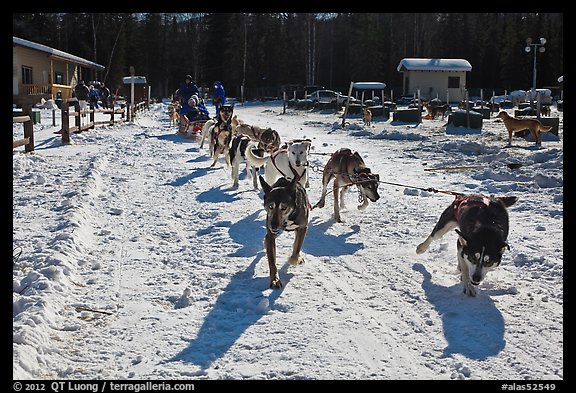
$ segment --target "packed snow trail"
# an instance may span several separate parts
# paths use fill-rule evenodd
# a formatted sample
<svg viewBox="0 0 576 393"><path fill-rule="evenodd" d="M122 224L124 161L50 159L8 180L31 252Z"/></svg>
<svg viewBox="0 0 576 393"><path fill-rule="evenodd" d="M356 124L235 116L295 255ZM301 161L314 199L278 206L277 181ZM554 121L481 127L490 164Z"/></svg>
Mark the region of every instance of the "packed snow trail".
<svg viewBox="0 0 576 393"><path fill-rule="evenodd" d="M488 123L484 135L444 136L438 120L417 127L376 123L371 129L356 125L340 130L336 115L304 111L282 112L281 103L237 105L234 112L247 123L277 129L283 139L310 138L314 145L311 166L309 198L313 205L321 194L321 170L329 154L344 146L359 151L369 167L383 180L447 190L520 195L520 203L511 209L511 249L501 267L489 274L475 299L463 296L456 269L455 238L448 235L420 257L415 254L415 246L426 237L451 197L398 186L380 186L381 199L362 212L356 210L356 192L350 191L340 224L331 219L333 199L329 193L325 208L312 210L303 252L306 263L292 268L286 264L294 234L284 232L278 239L278 261L283 288L269 289L268 265L263 245L265 218L261 191L255 191L242 171L239 189L233 189L230 171L222 160L215 166L196 140L183 138L169 124L165 105L158 104L131 124L74 135L75 145L61 146L57 142L29 157L16 158L14 186L15 221L50 234L31 247L20 230L14 230L15 243L23 244L22 279L15 279L14 378L127 379L551 379L563 379L562 338L562 142L544 142L544 149L505 149ZM484 170L462 173L422 173L427 165L447 166L464 161L498 162ZM39 187L44 190L35 213L43 220L33 220L25 209ZM504 163L521 158L532 165L531 170L510 171Z"/></svg>

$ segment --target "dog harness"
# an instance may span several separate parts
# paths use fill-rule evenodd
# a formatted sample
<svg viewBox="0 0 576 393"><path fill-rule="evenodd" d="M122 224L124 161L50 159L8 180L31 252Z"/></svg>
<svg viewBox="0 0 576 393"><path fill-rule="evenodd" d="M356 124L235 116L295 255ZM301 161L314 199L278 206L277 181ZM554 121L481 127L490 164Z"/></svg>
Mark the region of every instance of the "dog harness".
<svg viewBox="0 0 576 393"><path fill-rule="evenodd" d="M461 210L466 207L477 206L488 206L491 200L487 196L481 195L482 199L480 200L473 198L465 196L456 196L456 198L452 205L454 210L454 219L458 221L461 213Z"/></svg>
<svg viewBox="0 0 576 393"><path fill-rule="evenodd" d="M271 161L274 166L283 177L288 178L285 173L283 173L281 169L277 166L275 160L278 154L282 152L286 152L288 155L288 150L284 149L279 149L270 156L271 160ZM289 167L297 181L299 181L301 177L301 175L294 169L289 161L288 163Z"/></svg>

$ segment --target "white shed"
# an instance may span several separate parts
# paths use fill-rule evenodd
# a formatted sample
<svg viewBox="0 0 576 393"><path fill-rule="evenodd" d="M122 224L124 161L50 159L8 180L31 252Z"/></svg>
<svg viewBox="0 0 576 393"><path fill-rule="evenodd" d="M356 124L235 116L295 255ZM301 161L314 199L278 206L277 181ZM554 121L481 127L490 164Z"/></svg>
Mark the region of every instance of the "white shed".
<svg viewBox="0 0 576 393"><path fill-rule="evenodd" d="M403 95L414 95L419 89L421 97L432 99L437 97L446 102L461 102L464 98L466 87L466 72L471 71L472 67L468 61L463 59L441 59L419 58L406 58L401 60L397 68L398 71L404 73L403 90Z"/></svg>

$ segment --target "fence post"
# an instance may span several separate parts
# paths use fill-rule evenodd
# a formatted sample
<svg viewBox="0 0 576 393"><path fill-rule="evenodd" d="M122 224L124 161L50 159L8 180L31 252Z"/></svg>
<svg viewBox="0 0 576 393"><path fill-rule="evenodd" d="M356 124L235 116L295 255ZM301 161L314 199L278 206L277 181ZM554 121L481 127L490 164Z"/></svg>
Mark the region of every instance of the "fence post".
<svg viewBox="0 0 576 393"><path fill-rule="evenodd" d="M114 125L114 114L115 110L116 109L112 108L111 117L111 125Z"/></svg>
<svg viewBox="0 0 576 393"><path fill-rule="evenodd" d="M81 132L81 108L79 104L77 106L75 103L75 109L76 113L75 120L75 126L79 128L78 129L76 132Z"/></svg>
<svg viewBox="0 0 576 393"><path fill-rule="evenodd" d="M95 119L95 114L94 103L92 102L90 102L90 119L89 121L93 124L88 128L90 129L94 129L95 127L94 121Z"/></svg>
<svg viewBox="0 0 576 393"><path fill-rule="evenodd" d="M70 139L69 122L69 104L66 100L65 102L63 102L61 106L62 128L62 143L65 144L69 144L71 143Z"/></svg>
<svg viewBox="0 0 576 393"><path fill-rule="evenodd" d="M23 114L29 116L30 120L23 123L24 131L24 138L29 138L29 143L25 145L25 152L30 152L34 150L34 133L33 129L32 110L32 104L23 104Z"/></svg>

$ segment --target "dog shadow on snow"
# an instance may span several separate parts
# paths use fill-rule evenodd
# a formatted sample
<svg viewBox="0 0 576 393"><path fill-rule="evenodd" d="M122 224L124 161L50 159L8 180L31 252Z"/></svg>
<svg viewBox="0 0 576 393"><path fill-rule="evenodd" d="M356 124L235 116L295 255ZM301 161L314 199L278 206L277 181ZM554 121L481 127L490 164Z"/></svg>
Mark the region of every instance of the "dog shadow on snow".
<svg viewBox="0 0 576 393"><path fill-rule="evenodd" d="M280 265L279 273L284 286L278 289L270 290L269 285L270 280L269 276L255 277L255 267L262 260L267 263L265 252L261 251L256 254L247 268L234 274L225 288L223 289L205 318L195 337L191 338L189 345L179 353L164 362L189 362L201 367L202 371L208 368L219 359L223 357L242 335L249 328L270 310L275 308L275 303L293 276L288 270L288 264ZM268 345L268 342L261 345Z"/></svg>
<svg viewBox="0 0 576 393"><path fill-rule="evenodd" d="M244 269L235 273L217 298L212 308L205 317L203 322L196 335L190 339L190 344L179 353L164 362L188 362L199 366L204 370L223 357L244 333L248 329L255 324L270 310L283 312L283 306L275 304L294 275L289 269L287 258L291 248L280 247L277 262L283 287L273 290L269 289L270 278L268 274L260 275L255 270L258 263L265 264L264 271L268 272L268 263L263 245L263 241L266 233L264 209L259 209L236 222L223 221L213 225L220 227L227 227L230 240L241 246L226 256L231 257L243 257L252 258L250 264ZM359 231L357 227L346 233L338 236L329 235L325 232L330 223L311 223L308 230L311 237L305 240L303 252L313 255L334 255L338 252L348 254L352 253L364 245L344 243L347 237ZM329 247L316 246L313 244L324 239L332 242ZM213 228L209 227L197 234L200 236L211 233ZM285 232L279 236L289 237L291 244L294 234L291 232ZM306 245L307 240L309 245L307 250Z"/></svg>
<svg viewBox="0 0 576 393"><path fill-rule="evenodd" d="M478 360L484 360L499 353L504 348L506 343L504 339L505 327L504 319L490 296L503 294L497 291L479 290L476 297L466 296L462 291L462 285L459 283L450 287L445 287L431 282L431 275L421 263L415 263L412 269L422 274L424 279L422 285L427 299L435 308L442 320L442 326L445 338L448 344L443 352L443 356L448 356L459 353L468 358Z"/></svg>

